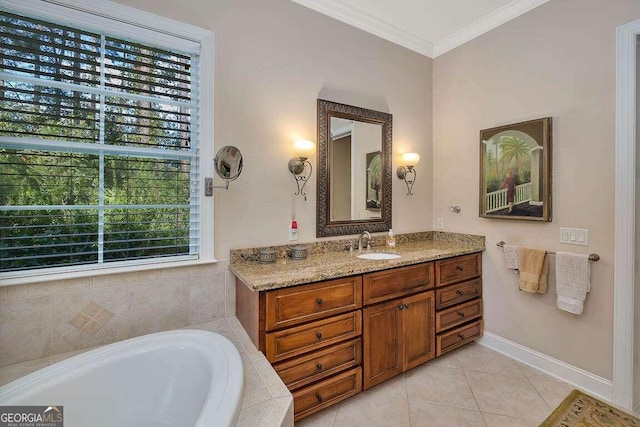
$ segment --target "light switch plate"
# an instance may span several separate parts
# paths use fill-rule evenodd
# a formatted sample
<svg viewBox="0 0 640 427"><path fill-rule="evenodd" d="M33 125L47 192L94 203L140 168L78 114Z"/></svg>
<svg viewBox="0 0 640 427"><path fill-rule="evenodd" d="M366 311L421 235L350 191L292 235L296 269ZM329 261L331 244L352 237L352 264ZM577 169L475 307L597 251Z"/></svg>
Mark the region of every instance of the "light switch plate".
<svg viewBox="0 0 640 427"><path fill-rule="evenodd" d="M205 196L213 196L213 187L214 189L213 182L213 178L211 177L205 177Z"/></svg>
<svg viewBox="0 0 640 427"><path fill-rule="evenodd" d="M560 229L560 243L576 245L587 246L589 245L589 229L568 228L562 227Z"/></svg>

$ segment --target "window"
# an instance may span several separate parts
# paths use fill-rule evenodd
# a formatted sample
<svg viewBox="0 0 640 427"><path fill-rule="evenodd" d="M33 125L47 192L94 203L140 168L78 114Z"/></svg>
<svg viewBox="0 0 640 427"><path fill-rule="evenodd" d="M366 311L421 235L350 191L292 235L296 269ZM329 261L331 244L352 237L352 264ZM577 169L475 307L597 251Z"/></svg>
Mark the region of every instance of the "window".
<svg viewBox="0 0 640 427"><path fill-rule="evenodd" d="M201 89L200 85L202 44L140 29L123 22L100 17L92 30L82 25L75 26L17 11L3 11L0 15L0 193L0 273L20 273L57 267L81 269L163 261L201 259L201 239L200 221L203 205L200 185L200 155L213 149L200 150ZM136 30L134 36L128 37L128 29ZM157 39L169 41L161 46ZM102 28L117 28L112 33Z"/></svg>

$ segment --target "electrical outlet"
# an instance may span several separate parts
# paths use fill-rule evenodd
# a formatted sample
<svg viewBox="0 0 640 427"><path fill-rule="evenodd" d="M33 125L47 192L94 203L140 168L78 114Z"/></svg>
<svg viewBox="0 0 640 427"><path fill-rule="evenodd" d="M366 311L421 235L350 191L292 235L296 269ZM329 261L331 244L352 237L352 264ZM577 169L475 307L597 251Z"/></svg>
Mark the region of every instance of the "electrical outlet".
<svg viewBox="0 0 640 427"><path fill-rule="evenodd" d="M437 218L436 221L436 228L441 230L444 229L444 222L443 218Z"/></svg>
<svg viewBox="0 0 640 427"><path fill-rule="evenodd" d="M576 245L587 246L589 245L589 229L568 228L562 227L560 229L560 243Z"/></svg>

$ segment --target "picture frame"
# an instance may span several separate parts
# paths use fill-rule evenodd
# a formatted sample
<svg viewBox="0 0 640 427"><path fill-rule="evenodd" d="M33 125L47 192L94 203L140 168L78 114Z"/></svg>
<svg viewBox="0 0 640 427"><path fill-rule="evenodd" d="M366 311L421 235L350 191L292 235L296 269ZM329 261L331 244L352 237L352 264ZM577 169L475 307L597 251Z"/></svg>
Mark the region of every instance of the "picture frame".
<svg viewBox="0 0 640 427"><path fill-rule="evenodd" d="M376 152L366 153L366 193L366 210L374 211L378 211L381 209L382 201L381 189L382 177L382 151L374 151Z"/></svg>
<svg viewBox="0 0 640 427"><path fill-rule="evenodd" d="M550 222L552 218L551 193L552 143L551 139L552 121L551 116L538 119L486 129L480 131L480 147L479 216L484 218L538 221Z"/></svg>

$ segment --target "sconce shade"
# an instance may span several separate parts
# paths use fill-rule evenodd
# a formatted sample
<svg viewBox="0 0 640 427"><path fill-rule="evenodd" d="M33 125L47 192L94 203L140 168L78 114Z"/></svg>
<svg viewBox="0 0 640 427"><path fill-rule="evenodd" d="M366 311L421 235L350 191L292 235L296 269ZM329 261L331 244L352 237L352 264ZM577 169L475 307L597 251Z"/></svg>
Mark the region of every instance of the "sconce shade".
<svg viewBox="0 0 640 427"><path fill-rule="evenodd" d="M420 159L420 155L417 153L404 153L401 158L401 163L406 166L415 166L419 163Z"/></svg>
<svg viewBox="0 0 640 427"><path fill-rule="evenodd" d="M297 157L306 159L312 156L315 152L315 143L311 141L302 139L297 139L293 145L295 156Z"/></svg>

